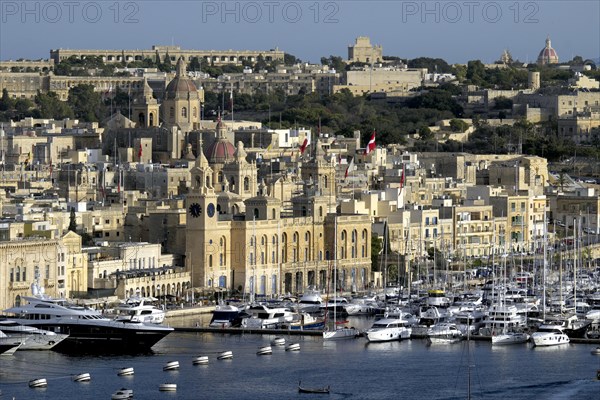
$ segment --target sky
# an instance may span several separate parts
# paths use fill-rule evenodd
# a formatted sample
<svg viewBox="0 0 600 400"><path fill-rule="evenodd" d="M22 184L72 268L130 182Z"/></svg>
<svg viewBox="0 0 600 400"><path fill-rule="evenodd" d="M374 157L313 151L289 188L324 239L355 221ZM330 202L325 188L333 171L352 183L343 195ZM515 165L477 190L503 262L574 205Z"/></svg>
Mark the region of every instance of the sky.
<svg viewBox="0 0 600 400"><path fill-rule="evenodd" d="M487 64L498 60L504 49L509 49L514 59L533 63L549 35L561 61L568 61L578 54L585 59L600 57L600 2L596 0L586 1L519 1L515 0L481 1L462 0L458 1L342 0L338 1L300 0L240 0L203 1L199 0L143 0L131 1L109 0L42 0L38 1L0 0L0 60L49 58L50 49L150 49L152 45L177 45L184 49L213 50L239 49L262 50L278 48L305 61L318 62L322 56L337 55L346 58L348 46L359 36L369 36L372 43L382 45L384 55L406 58L427 57L442 58L451 63L463 63L477 58Z"/></svg>

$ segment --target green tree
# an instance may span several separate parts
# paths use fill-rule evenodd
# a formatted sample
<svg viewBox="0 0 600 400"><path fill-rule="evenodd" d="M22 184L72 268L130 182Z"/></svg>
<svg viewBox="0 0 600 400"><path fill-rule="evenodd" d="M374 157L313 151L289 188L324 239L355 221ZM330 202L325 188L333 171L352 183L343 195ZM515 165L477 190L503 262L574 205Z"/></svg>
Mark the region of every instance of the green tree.
<svg viewBox="0 0 600 400"><path fill-rule="evenodd" d="M75 208L73 207L71 207L70 212L68 231L76 232L77 228L76 217Z"/></svg>
<svg viewBox="0 0 600 400"><path fill-rule="evenodd" d="M284 53L284 65L294 65L302 62L303 61L293 55L292 54Z"/></svg>
<svg viewBox="0 0 600 400"><path fill-rule="evenodd" d="M408 61L408 68L427 68L428 72L447 73L452 72L452 68L444 59L438 58L419 57Z"/></svg>
<svg viewBox="0 0 600 400"><path fill-rule="evenodd" d="M471 60L473 61L468 61L467 66L466 78L471 81L471 83L475 84L480 86L484 84L485 80L486 74L485 68L483 64L480 60Z"/></svg>
<svg viewBox="0 0 600 400"><path fill-rule="evenodd" d="M513 100L505 97L506 96L499 96L494 99L494 109L498 110L511 109L512 109L513 104Z"/></svg>
<svg viewBox="0 0 600 400"><path fill-rule="evenodd" d="M5 87L2 91L2 96L0 100L0 111L5 111L12 110L14 106L14 101L10 96L6 88Z"/></svg>
<svg viewBox="0 0 600 400"><path fill-rule="evenodd" d="M47 93L38 92L35 98L35 102L39 110L39 116L42 118L51 118L55 119L74 118L74 113L67 103L60 100L55 92L51 91Z"/></svg>
<svg viewBox="0 0 600 400"><path fill-rule="evenodd" d="M468 128L469 127L467 123L460 119L451 119L449 125L450 123L450 127L453 132L457 132L464 133Z"/></svg>
<svg viewBox="0 0 600 400"><path fill-rule="evenodd" d="M379 256L383 249L382 239L377 236L376 234L372 234L371 241L371 253L372 271L376 272L380 270L379 267Z"/></svg>
<svg viewBox="0 0 600 400"><path fill-rule="evenodd" d="M94 91L94 86L85 84L73 87L69 91L68 103L73 111L75 118L77 118L87 122L98 122L105 116L105 109L102 103L100 94L95 92Z"/></svg>

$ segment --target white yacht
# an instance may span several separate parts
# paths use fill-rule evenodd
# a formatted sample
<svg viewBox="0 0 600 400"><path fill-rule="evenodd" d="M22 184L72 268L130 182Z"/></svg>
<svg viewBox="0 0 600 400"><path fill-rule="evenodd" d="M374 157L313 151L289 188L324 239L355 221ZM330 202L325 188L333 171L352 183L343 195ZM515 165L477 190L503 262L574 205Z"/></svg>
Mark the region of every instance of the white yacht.
<svg viewBox="0 0 600 400"><path fill-rule="evenodd" d="M333 330L327 330L323 332L323 340L332 340L349 339L356 338L359 334L358 330L353 327L347 328L349 327L337 327Z"/></svg>
<svg viewBox="0 0 600 400"><path fill-rule="evenodd" d="M320 292L313 287L309 287L303 294L299 300L297 308L299 312L314 313L318 313L323 305L323 301Z"/></svg>
<svg viewBox="0 0 600 400"><path fill-rule="evenodd" d="M366 335L369 342L379 342L409 339L412 332L409 321L398 318L385 318L375 321L371 327L366 331Z"/></svg>
<svg viewBox="0 0 600 400"><path fill-rule="evenodd" d="M535 346L553 346L557 345L568 344L570 341L569 337L565 334L562 326L558 325L549 325L545 324L540 326L538 330L531 335L531 339Z"/></svg>
<svg viewBox="0 0 600 400"><path fill-rule="evenodd" d="M16 351L22 346L24 340L21 338L16 338L10 337L5 334L0 330L0 355L12 355Z"/></svg>
<svg viewBox="0 0 600 400"><path fill-rule="evenodd" d="M527 333L521 332L505 332L507 333L502 333L492 336L491 339L492 345L503 345L518 344L525 343L529 341L530 337Z"/></svg>
<svg viewBox="0 0 600 400"><path fill-rule="evenodd" d="M4 310L5 313L9 314L9 318L21 324L62 334L70 335L54 347L55 350L66 352L78 352L127 353L147 351L160 340L173 331L173 328L133 321L116 321L104 317L99 311L69 303L66 299L53 299L43 294L43 290L34 283L31 288L34 296L21 298L29 303Z"/></svg>
<svg viewBox="0 0 600 400"><path fill-rule="evenodd" d="M420 309L420 316L417 325L413 327L412 332L412 337L423 338L427 337L430 329L434 326L440 323L448 322L449 318L449 314L445 311L433 306L428 307Z"/></svg>
<svg viewBox="0 0 600 400"><path fill-rule="evenodd" d="M214 308L213 315L209 324L209 327L216 328L220 328L239 327L243 318L248 317L244 310L239 308L239 307L228 304L223 305L219 304Z"/></svg>
<svg viewBox="0 0 600 400"><path fill-rule="evenodd" d="M484 322L487 316L483 311L478 308L473 309L460 311L454 315L453 321L464 335L473 335L478 333L479 329L484 326Z"/></svg>
<svg viewBox="0 0 600 400"><path fill-rule="evenodd" d="M242 319L242 327L250 329L275 329L285 323L291 323L294 319L294 314L290 309L283 307L277 307L271 308L263 304L256 304L249 307L246 312L252 316Z"/></svg>
<svg viewBox="0 0 600 400"><path fill-rule="evenodd" d="M479 329L479 334L485 336L494 336L504 332L518 331L525 328L527 324L525 317L518 313L517 307L513 305L502 305L496 304L491 306L488 312L488 318L484 321L484 326Z"/></svg>
<svg viewBox="0 0 600 400"><path fill-rule="evenodd" d="M434 344L448 344L455 343L460 341L465 337L455 324L449 323L440 323L435 325L429 330L428 335L428 339L429 343Z"/></svg>
<svg viewBox="0 0 600 400"><path fill-rule="evenodd" d="M19 350L50 350L68 337L68 334L62 334L36 328L32 326L27 326L16 322L16 321L4 318L0 318L0 332L2 332L8 336L14 338L22 339L23 342Z"/></svg>
<svg viewBox="0 0 600 400"><path fill-rule="evenodd" d="M157 324L161 324L165 318L165 311L157 307L153 304L157 299L146 297L130 297L125 302L118 305L115 309L117 313L116 319L119 321L124 320L128 320L136 322L140 322Z"/></svg>

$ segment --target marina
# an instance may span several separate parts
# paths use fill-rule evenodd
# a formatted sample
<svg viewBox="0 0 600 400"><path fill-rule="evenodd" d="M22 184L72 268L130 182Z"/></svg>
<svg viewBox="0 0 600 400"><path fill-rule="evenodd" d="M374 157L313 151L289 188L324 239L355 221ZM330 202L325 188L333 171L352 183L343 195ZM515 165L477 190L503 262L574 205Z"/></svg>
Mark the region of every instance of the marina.
<svg viewBox="0 0 600 400"><path fill-rule="evenodd" d="M600 391L600 382L595 379L600 360L590 353L596 346L590 344L540 348L528 344L494 347L484 341L466 341L450 346L431 346L423 339L369 344L365 338L339 341L323 341L320 337L306 336L293 337L302 347L302 351L287 351L282 347L273 347L270 357L258 357L255 349L269 345L273 335L240 335L175 332L156 345L153 354L134 356L114 356L102 357L65 355L57 352L18 352L10 358L0 357L0 387L6 398L25 399L108 399L124 387L135 392L135 398L150 399L167 398L168 391L161 395L156 382L168 381L172 398L191 399L198 393L211 393L210 399L261 399L303 398L298 386L311 389L329 386L330 398L373 399L396 398L399 391L404 392L403 398L465 399L467 369L466 346L470 346L473 398L500 399L510 398L517 399L547 398L554 399L592 399ZM215 360L225 349L230 349L236 356L226 362L217 362L196 366L191 365L200 352ZM84 385L69 381L70 377L85 367L94 379ZM161 367L177 358L181 365L177 373L166 374ZM136 370L135 376L118 377L116 372L126 363ZM30 389L28 382L43 377L48 383L43 389ZM556 368L557 362L570 368Z"/></svg>

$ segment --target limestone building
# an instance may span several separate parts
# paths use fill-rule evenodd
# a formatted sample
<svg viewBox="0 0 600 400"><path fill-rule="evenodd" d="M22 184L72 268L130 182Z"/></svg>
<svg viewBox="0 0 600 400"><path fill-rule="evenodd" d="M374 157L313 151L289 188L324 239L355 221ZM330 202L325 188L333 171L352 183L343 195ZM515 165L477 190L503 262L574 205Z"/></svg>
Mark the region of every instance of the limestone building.
<svg viewBox="0 0 600 400"><path fill-rule="evenodd" d="M369 37L361 36L356 39L354 44L348 46L348 60L350 63L355 62L366 63L368 64L379 63L383 61L383 51L381 45L372 45Z"/></svg>

